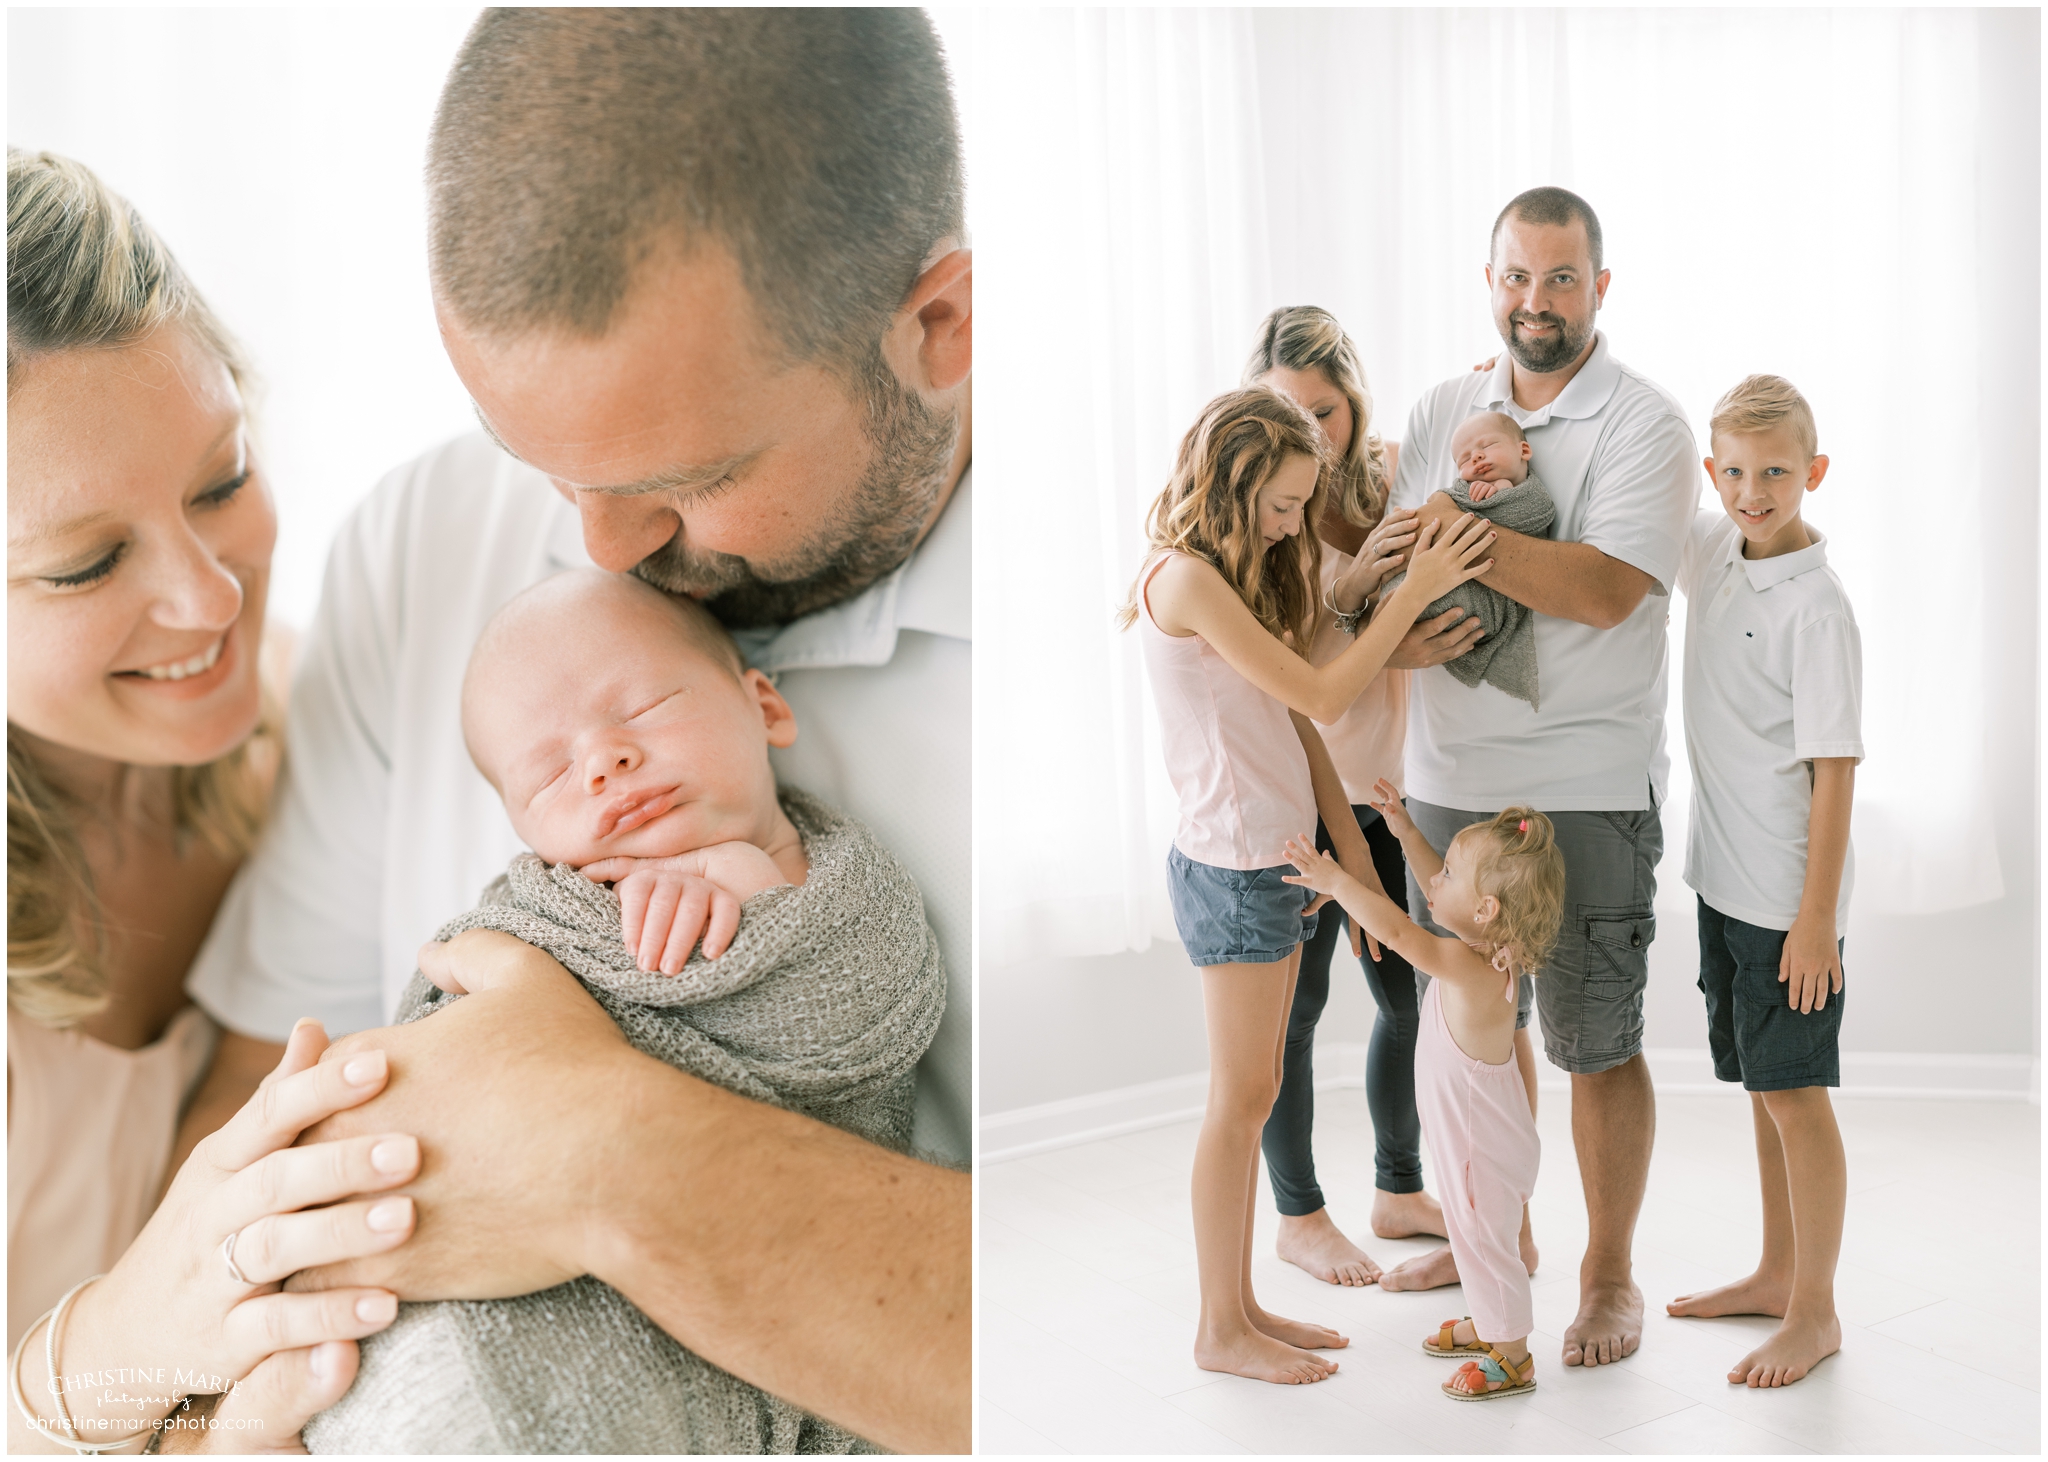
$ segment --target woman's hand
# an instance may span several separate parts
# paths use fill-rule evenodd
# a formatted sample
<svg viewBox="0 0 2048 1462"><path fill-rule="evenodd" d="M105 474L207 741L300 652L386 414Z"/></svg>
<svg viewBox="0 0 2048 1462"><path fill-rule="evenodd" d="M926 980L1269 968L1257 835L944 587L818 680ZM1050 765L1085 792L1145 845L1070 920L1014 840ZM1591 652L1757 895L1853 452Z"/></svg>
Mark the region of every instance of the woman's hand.
<svg viewBox="0 0 2048 1462"><path fill-rule="evenodd" d="M1405 550L1415 541L1417 513L1413 508L1389 513L1369 534L1353 565L1333 586L1333 594L1340 606L1358 607L1375 592L1383 580L1405 560Z"/></svg>
<svg viewBox="0 0 2048 1462"><path fill-rule="evenodd" d="M62 1339L58 1362L66 1371L159 1364L173 1382L150 1389L172 1398L221 1390L286 1352L297 1358L279 1361L262 1393L253 1393L240 1406L255 1405L266 1394L273 1424L302 1418L296 1403L324 1395L324 1388L275 1384L295 1367L311 1375L314 1356L305 1353L334 1341L346 1343L353 1375L353 1341L384 1328L396 1316L396 1297L387 1289L353 1287L316 1294L280 1293L280 1281L298 1269L385 1252L405 1243L415 1223L412 1201L404 1196L338 1201L408 1183L418 1173L419 1145L410 1135L386 1133L294 1149L291 1145L305 1127L371 1098L385 1086L389 1066L382 1050L363 1051L347 1062L319 1063L328 1041L317 1022L302 1020L292 1032L284 1058L249 1101L223 1128L202 1141L181 1169L153 1217L106 1277L79 1293ZM105 1416L113 1434L163 1413L111 1406L96 1411L89 1391L73 1398L73 1413ZM292 1436L245 1434L240 1444L291 1445ZM233 1235L232 1270L222 1244Z"/></svg>
<svg viewBox="0 0 2048 1462"><path fill-rule="evenodd" d="M1478 560L1497 535L1490 524L1485 520L1467 512L1452 522L1438 537L1434 520L1424 523L1419 532L1408 575L1396 593L1427 604L1459 585L1484 573L1493 566L1493 559Z"/></svg>

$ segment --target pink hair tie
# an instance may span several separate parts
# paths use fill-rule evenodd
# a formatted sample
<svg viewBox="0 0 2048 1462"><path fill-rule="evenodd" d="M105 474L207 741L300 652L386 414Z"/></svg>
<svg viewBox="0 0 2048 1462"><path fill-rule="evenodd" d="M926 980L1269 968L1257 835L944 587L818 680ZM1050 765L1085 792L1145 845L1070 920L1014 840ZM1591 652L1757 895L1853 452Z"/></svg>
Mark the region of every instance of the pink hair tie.
<svg viewBox="0 0 2048 1462"><path fill-rule="evenodd" d="M1528 831L1528 823L1526 819L1522 819L1518 824L1518 832L1525 833Z"/></svg>

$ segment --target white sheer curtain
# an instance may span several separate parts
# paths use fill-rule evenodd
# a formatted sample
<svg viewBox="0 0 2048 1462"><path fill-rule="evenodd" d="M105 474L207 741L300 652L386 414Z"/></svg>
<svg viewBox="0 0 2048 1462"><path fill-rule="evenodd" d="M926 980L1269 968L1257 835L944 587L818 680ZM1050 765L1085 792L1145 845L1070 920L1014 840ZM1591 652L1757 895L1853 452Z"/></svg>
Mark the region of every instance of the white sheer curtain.
<svg viewBox="0 0 2048 1462"><path fill-rule="evenodd" d="M1858 907L1928 914L2002 896L1992 799L2024 791L1994 784L1986 754L1993 677L2035 674L2006 611L2033 604L2034 563L1986 597L2002 524L2037 491L2038 476L1989 475L1986 462L2034 464L2038 420L1993 386L2038 367L2038 321L2003 293L1989 218L2025 218L2038 193L2038 153L1998 120L2035 94L2037 19L1979 11L1204 11L983 13L985 107L1006 120L982 159L983 350L978 518L981 948L986 964L1137 949L1169 931L1160 869L1173 824L1134 639L1110 623L1140 556L1141 520L1198 405L1235 381L1258 320L1274 305L1316 302L1337 312L1361 347L1384 433L1397 438L1420 391L1498 350L1480 271L1493 214L1521 188L1560 182L1600 211L1613 283L1600 321L1619 354L1685 403L1704 453L1706 415L1721 390L1756 369L1786 374L1812 399L1833 469L1810 508L1856 605L1865 640L1867 760L1857 790ZM1678 689L1683 600L1674 600L1668 847L1683 850L1686 784ZM1665 893L1685 905L1675 855L1665 863Z"/></svg>

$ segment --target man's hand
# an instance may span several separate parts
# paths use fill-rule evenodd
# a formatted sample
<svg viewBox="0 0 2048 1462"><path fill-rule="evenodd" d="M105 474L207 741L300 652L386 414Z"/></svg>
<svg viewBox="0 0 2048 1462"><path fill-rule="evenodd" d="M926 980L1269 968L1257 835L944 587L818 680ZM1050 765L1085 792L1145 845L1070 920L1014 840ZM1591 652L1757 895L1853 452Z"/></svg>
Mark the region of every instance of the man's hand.
<svg viewBox="0 0 2048 1462"><path fill-rule="evenodd" d="M1493 562L1481 578L1488 586L1533 611L1604 630L1614 628L1627 619L1658 584L1650 574L1587 543L1533 537L1498 527L1488 550ZM1464 516L1465 510L1446 493L1435 492L1418 508L1418 532L1433 522L1440 534Z"/></svg>
<svg viewBox="0 0 2048 1462"><path fill-rule="evenodd" d="M638 1064L659 1065L633 1051L611 1019L552 957L504 933L475 930L421 950L421 970L440 987L469 994L421 1022L353 1034L328 1046L321 1060L338 1060L366 1046L386 1051L392 1075L380 1096L310 1128L299 1143L392 1130L417 1134L421 1151L420 1177L403 1190L415 1198L419 1221L412 1241L387 1255L299 1272L286 1285L293 1291L370 1284L392 1289L404 1300L505 1298L552 1287L589 1271L592 1195L603 1191L602 1166L618 1149L617 1129L631 1121L630 1078Z"/></svg>
<svg viewBox="0 0 2048 1462"><path fill-rule="evenodd" d="M1844 988L1837 938L1832 916L1815 917L1802 912L1787 936L1781 954L1779 981L1788 985L1788 1003L1791 1008L1805 1014L1824 1008L1828 995Z"/></svg>
<svg viewBox="0 0 2048 1462"><path fill-rule="evenodd" d="M1431 619L1418 620L1403 638L1387 662L1387 669L1420 669L1440 665L1472 648L1482 636L1483 627L1480 620L1462 609L1454 607Z"/></svg>

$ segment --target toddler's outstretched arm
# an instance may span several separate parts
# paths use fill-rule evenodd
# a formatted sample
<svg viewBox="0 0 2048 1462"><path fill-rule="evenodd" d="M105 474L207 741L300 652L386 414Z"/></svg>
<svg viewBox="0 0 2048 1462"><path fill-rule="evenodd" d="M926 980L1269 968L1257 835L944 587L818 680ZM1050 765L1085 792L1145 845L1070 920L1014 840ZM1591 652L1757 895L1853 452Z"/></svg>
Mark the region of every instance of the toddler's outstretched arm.
<svg viewBox="0 0 2048 1462"><path fill-rule="evenodd" d="M615 857L588 864L578 871L594 882L613 882L620 897L624 944L633 951L640 970L680 974L701 934L705 959L716 959L729 948L737 931L742 903L754 893L789 882L766 851L735 840L672 857L653 859Z"/></svg>
<svg viewBox="0 0 2048 1462"><path fill-rule="evenodd" d="M1501 974L1461 939L1438 937L1419 927L1405 912L1376 890L1366 888L1330 857L1315 848L1311 839L1298 835L1288 841L1284 852L1300 874L1283 876L1284 881L1305 886L1334 898L1354 920L1383 944L1398 951L1411 965L1432 977L1457 983L1498 982Z"/></svg>
<svg viewBox="0 0 2048 1462"><path fill-rule="evenodd" d="M1369 803L1379 812L1400 841L1406 860L1415 873L1418 883L1427 884L1444 867L1440 854L1419 831L1407 814L1401 792L1383 777L1376 781Z"/></svg>

